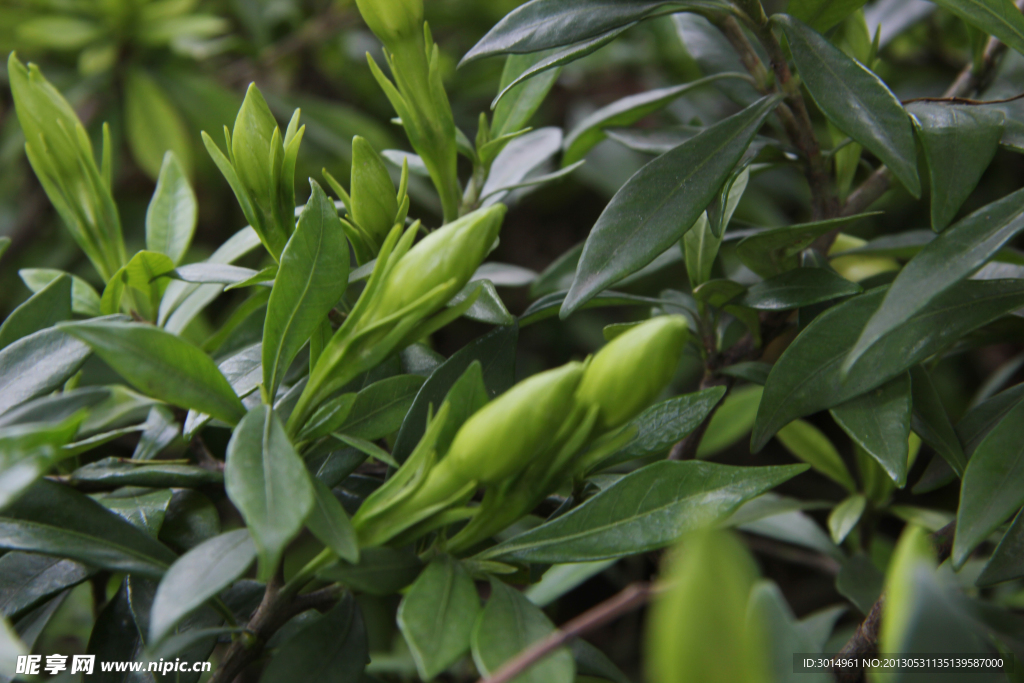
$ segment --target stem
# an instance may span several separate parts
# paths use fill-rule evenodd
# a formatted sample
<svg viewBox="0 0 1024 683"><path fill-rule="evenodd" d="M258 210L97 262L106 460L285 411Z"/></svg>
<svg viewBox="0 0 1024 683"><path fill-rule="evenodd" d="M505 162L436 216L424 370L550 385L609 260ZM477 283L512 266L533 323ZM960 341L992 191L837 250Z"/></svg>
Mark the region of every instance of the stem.
<svg viewBox="0 0 1024 683"><path fill-rule="evenodd" d="M282 597L291 597L295 595L307 584L314 578L317 571L322 568L333 562L336 558L333 552L330 549L326 548L303 567L285 584L281 590Z"/></svg>

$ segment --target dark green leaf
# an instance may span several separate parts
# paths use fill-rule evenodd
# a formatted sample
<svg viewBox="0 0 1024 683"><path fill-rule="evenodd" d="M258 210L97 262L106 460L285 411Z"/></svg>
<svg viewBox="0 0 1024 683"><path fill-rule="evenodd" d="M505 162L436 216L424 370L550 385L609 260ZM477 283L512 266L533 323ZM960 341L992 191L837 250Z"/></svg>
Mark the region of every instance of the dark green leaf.
<svg viewBox="0 0 1024 683"><path fill-rule="evenodd" d="M0 327L0 350L24 337L50 327L61 321L70 320L72 311L72 281L70 276L62 275L35 294L9 314Z"/></svg>
<svg viewBox="0 0 1024 683"><path fill-rule="evenodd" d="M361 549L359 562L355 564L341 561L320 571L318 576L326 580L337 581L354 590L373 595L390 595L397 592L414 581L423 569L423 564L411 549L400 549L385 547L370 547Z"/></svg>
<svg viewBox="0 0 1024 683"><path fill-rule="evenodd" d="M101 320L92 320L75 323L63 323L58 328L88 343L101 358L140 391L170 403L209 414L234 425L246 412L237 396L210 357L188 342L151 325Z"/></svg>
<svg viewBox="0 0 1024 683"><path fill-rule="evenodd" d="M839 593L851 601L861 613L867 615L875 602L881 594L884 582L884 575L865 554L855 554L842 563L839 573L836 578L836 588Z"/></svg>
<svg viewBox="0 0 1024 683"><path fill-rule="evenodd" d="M153 459L176 439L180 432L180 427L174 420L174 416L166 406L154 406L150 411L145 424L143 432L132 456L133 460L149 460Z"/></svg>
<svg viewBox="0 0 1024 683"><path fill-rule="evenodd" d="M747 468L695 461L662 461L647 466L629 475L572 511L483 552L480 557L490 559L511 559L535 562L581 562L628 555L666 546L685 532L713 523L731 513L742 503L805 471L806 465Z"/></svg>
<svg viewBox="0 0 1024 683"><path fill-rule="evenodd" d="M67 487L43 479L32 486L29 491L6 510L0 520L0 547L41 553L78 560L94 566L119 571L137 572L141 575L159 577L175 557L167 548L145 533L91 499Z"/></svg>
<svg viewBox="0 0 1024 683"><path fill-rule="evenodd" d="M317 539L342 559L351 563L357 563L359 559L359 548L355 532L341 504L327 486L318 479L312 479L315 497L315 504L305 524Z"/></svg>
<svg viewBox="0 0 1024 683"><path fill-rule="evenodd" d="M519 327L524 327L557 315L569 292L561 291L546 295L531 304L519 318ZM639 306L648 307L653 304L662 303L656 299L609 290L599 293L582 305L580 309L627 306Z"/></svg>
<svg viewBox="0 0 1024 683"><path fill-rule="evenodd" d="M260 683L292 683L296 681L319 681L323 683L356 683L362 680L362 674L369 660L367 634L359 607L352 595L347 593L340 602L321 618L316 619L283 643L269 663L260 679Z"/></svg>
<svg viewBox="0 0 1024 683"><path fill-rule="evenodd" d="M480 606L475 584L460 562L449 556L442 555L429 564L409 589L399 607L397 622L411 650L421 677L425 680L432 680L470 650L470 640Z"/></svg>
<svg viewBox="0 0 1024 683"><path fill-rule="evenodd" d="M210 484L220 484L223 480L223 475L218 472L191 465L175 464L164 464L159 461L133 461L115 457L108 457L81 467L71 474L71 481L86 488L106 488L122 486L141 486L157 488L169 487L192 488Z"/></svg>
<svg viewBox="0 0 1024 683"><path fill-rule="evenodd" d="M576 310L601 291L651 262L680 238L694 223L718 191L746 150L754 136L778 101L769 96L715 125L643 167L616 193L599 218L585 244L572 286L559 314L564 317Z"/></svg>
<svg viewBox="0 0 1024 683"><path fill-rule="evenodd" d="M170 489L152 490L135 487L125 487L97 498L102 505L136 527L145 531L150 535L156 538L161 530L172 495Z"/></svg>
<svg viewBox="0 0 1024 683"><path fill-rule="evenodd" d="M910 119L900 102L884 83L871 70L847 55L823 36L795 18L785 15L774 15L774 19L786 33L798 72L817 105L833 124L880 158L914 197L920 196L921 189L917 166L916 146Z"/></svg>
<svg viewBox="0 0 1024 683"><path fill-rule="evenodd" d="M583 639L575 639L569 645L575 663L578 676L589 676L617 683L631 683L630 679L616 666L604 652Z"/></svg>
<svg viewBox="0 0 1024 683"><path fill-rule="evenodd" d="M266 582L274 575L285 547L300 531L314 504L314 494L309 474L289 440L281 421L269 406L258 406L246 415L235 429L228 444L224 475L226 493L246 521L259 554L259 579Z"/></svg>
<svg viewBox="0 0 1024 683"><path fill-rule="evenodd" d="M958 476L963 475L967 460L959 438L951 423L937 391L933 385L929 374L922 367L918 366L911 369L913 405L911 428L929 445L944 458Z"/></svg>
<svg viewBox="0 0 1024 683"><path fill-rule="evenodd" d="M679 37L688 54L692 57L703 75L708 76L724 72L743 73L745 69L738 54L721 31L703 16L695 13L679 13L672 16ZM725 80L717 83L716 87L734 102L742 106L747 106L755 101L760 95L752 83L735 80ZM767 57L757 39L748 36L749 42L763 62L767 62ZM658 138L662 129L657 132L650 132Z"/></svg>
<svg viewBox="0 0 1024 683"><path fill-rule="evenodd" d="M494 112L491 123L490 138L494 140L523 129L539 107L559 76L560 66L592 52L609 41L600 42L603 37L587 43L575 50L570 49L551 55L542 54L510 55L506 60L499 85L499 92L490 105ZM543 78L532 78L542 72L546 72Z"/></svg>
<svg viewBox="0 0 1024 683"><path fill-rule="evenodd" d="M1006 414L1024 398L1024 382L1008 389L980 403L970 410L956 425L955 429L956 435L963 446L964 453L968 455L972 454L978 445L984 438L1003 418Z"/></svg>
<svg viewBox="0 0 1024 683"><path fill-rule="evenodd" d="M776 683L831 683L832 678L829 673L821 671L810 673L794 673L793 653L818 653L812 638L802 630L778 586L771 581L763 580L754 585L750 593L749 614L752 621L762 624L767 638L773 671L772 681Z"/></svg>
<svg viewBox="0 0 1024 683"><path fill-rule="evenodd" d="M201 606L209 599L214 597L246 571L255 559L256 552L248 530L243 528L216 536L185 553L170 566L157 588L150 616L148 638L153 644L162 641L188 613Z"/></svg>
<svg viewBox="0 0 1024 683"><path fill-rule="evenodd" d="M33 553L13 551L0 556L0 614L9 619L14 619L40 604L44 600L63 590L79 584L94 572L82 564L69 560Z"/></svg>
<svg viewBox="0 0 1024 683"><path fill-rule="evenodd" d="M782 273L762 282L752 285L744 296L737 302L741 305L760 310L787 310L807 306L858 293L863 290L860 286L842 277L833 271L822 268L797 268Z"/></svg>
<svg viewBox="0 0 1024 683"><path fill-rule="evenodd" d="M566 251L541 272L530 288L529 293L531 298L538 298L558 292L564 292L571 285L584 245L583 241Z"/></svg>
<svg viewBox="0 0 1024 683"><path fill-rule="evenodd" d="M887 334L926 306L934 299L977 270L1024 227L1024 190L1020 190L978 210L955 224L926 245L902 270L893 282L880 306L867 323L843 365L844 372L849 372L867 351Z"/></svg>
<svg viewBox="0 0 1024 683"><path fill-rule="evenodd" d="M168 151L164 156L156 187L146 213L146 250L164 254L176 265L180 262L187 252L192 240L196 223L198 210L196 197L188 181L187 174L172 152Z"/></svg>
<svg viewBox="0 0 1024 683"><path fill-rule="evenodd" d="M911 382L908 374L904 374L885 384L837 406L831 410L833 418L845 432L880 464L900 488L905 487L908 467L908 441L910 434L911 410Z"/></svg>
<svg viewBox="0 0 1024 683"><path fill-rule="evenodd" d="M818 31L824 33L842 21L865 4L866 0L791 0L786 7L786 12Z"/></svg>
<svg viewBox="0 0 1024 683"><path fill-rule="evenodd" d="M312 195L299 217L297 225L281 256L279 268L270 297L264 330L262 351L264 388L269 396L275 396L277 388L295 356L346 291L350 258L348 244L335 207L317 183L311 181Z"/></svg>
<svg viewBox="0 0 1024 683"><path fill-rule="evenodd" d="M1004 116L1001 111L944 104L914 103L909 110L916 119L918 132L929 168L931 195L931 222L933 230L939 232L949 225L964 202L971 194L994 157L1002 137Z"/></svg>
<svg viewBox="0 0 1024 683"><path fill-rule="evenodd" d="M134 662L142 657L145 648L143 640L132 613L128 597L128 583L124 580L114 596L99 613L89 637L87 652L95 656L98 661ZM140 678L129 672L112 670L103 672L102 667L96 667L88 679L109 683L133 683Z"/></svg>
<svg viewBox="0 0 1024 683"><path fill-rule="evenodd" d="M392 450L392 456L399 462L404 462L424 433L428 411L431 405L435 411L439 409L448 391L474 361L481 361L485 385L491 398L508 389L514 381L514 366L518 326L509 326L498 328L466 345L435 370L419 390L403 421Z"/></svg>
<svg viewBox="0 0 1024 683"><path fill-rule="evenodd" d="M494 673L506 662L533 644L549 635L556 628L543 612L531 603L518 591L492 577L490 598L478 617L472 635L472 651L475 664L485 677ZM516 683L572 683L575 679L575 668L571 653L564 646L543 658L514 679Z"/></svg>
<svg viewBox="0 0 1024 683"><path fill-rule="evenodd" d="M424 378L416 375L398 375L372 384L358 393L346 420L335 430L350 436L371 440L378 439L393 433L402 426L403 420L425 382Z"/></svg>
<svg viewBox="0 0 1024 683"><path fill-rule="evenodd" d="M996 548L977 581L978 587L986 587L999 583L1016 579L1024 575L1024 517L1024 513L1019 512Z"/></svg>
<svg viewBox="0 0 1024 683"><path fill-rule="evenodd" d="M961 336L1024 305L1024 282L995 281L967 281L938 297L870 348L860 361L856 370L844 382L841 378L840 367L858 333L881 302L886 289L878 288L852 298L818 316L790 345L778 360L768 378L752 436L751 449L758 452L777 430L796 418L836 406L881 385L950 344Z"/></svg>
<svg viewBox="0 0 1024 683"><path fill-rule="evenodd" d="M217 535L220 531L220 524L218 512L208 497L194 490L181 489L174 492L166 513L164 524L160 532L160 540L176 550L184 552Z"/></svg>
<svg viewBox="0 0 1024 683"><path fill-rule="evenodd" d="M736 251L737 255L744 264L760 276L768 278L798 267L800 263L799 254L805 249L818 237L864 218L879 214L861 214L853 216L765 230L744 238L737 244Z"/></svg>
<svg viewBox="0 0 1024 683"><path fill-rule="evenodd" d="M23 338L0 351L0 415L28 400L59 388L79 369L91 352L87 345L56 328L47 328Z"/></svg>
<svg viewBox="0 0 1024 683"><path fill-rule="evenodd" d="M759 361L745 361L722 368L719 372L725 375L745 380L752 383L760 385L764 385L771 370L771 364Z"/></svg>
<svg viewBox="0 0 1024 683"><path fill-rule="evenodd" d="M966 22L995 37L1019 53L1024 54L1024 18L1014 5L1003 0L931 0L937 5L959 16Z"/></svg>
<svg viewBox="0 0 1024 683"><path fill-rule="evenodd" d="M356 398L356 393L345 393L326 402L308 419L296 438L300 441L318 439L326 436L333 432L338 430L348 417Z"/></svg>

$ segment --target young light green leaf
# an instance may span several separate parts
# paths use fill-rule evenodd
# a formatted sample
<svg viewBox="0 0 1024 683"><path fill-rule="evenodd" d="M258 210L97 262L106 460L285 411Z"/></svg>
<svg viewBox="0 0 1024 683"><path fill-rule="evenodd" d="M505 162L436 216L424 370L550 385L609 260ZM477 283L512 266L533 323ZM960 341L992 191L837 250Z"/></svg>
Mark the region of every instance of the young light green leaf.
<svg viewBox="0 0 1024 683"><path fill-rule="evenodd" d="M306 468L291 444L280 420L270 407L263 405L251 410L238 424L228 444L225 471L225 488L230 499L240 511L248 526L259 554L259 579L268 581L276 571L285 546L297 535L313 507L315 494Z"/></svg>
<svg viewBox="0 0 1024 683"><path fill-rule="evenodd" d="M741 305L759 310L790 310L860 293L862 289L859 285L844 278L833 271L825 268L795 268L751 286L743 297L737 302Z"/></svg>
<svg viewBox="0 0 1024 683"><path fill-rule="evenodd" d="M87 343L98 355L137 389L169 403L206 413L234 425L246 413L241 401L210 357L186 341L154 326L110 320L97 319L78 323L61 323L59 329Z"/></svg>
<svg viewBox="0 0 1024 683"><path fill-rule="evenodd" d="M776 105L776 98L766 97L742 111L726 119L644 166L617 192L600 216L585 244L573 283L560 311L560 317L566 317L603 290L651 262L680 238L694 224L736 165L767 116Z"/></svg>
<svg viewBox="0 0 1024 683"><path fill-rule="evenodd" d="M268 396L274 396L284 374L299 351L329 312L344 294L347 287L350 258L348 245L334 205L315 181L311 181L312 195L298 220L297 227L285 247L269 301L264 330L262 351L264 387Z"/></svg>
<svg viewBox="0 0 1024 683"><path fill-rule="evenodd" d="M68 275L72 280L72 312L79 315L93 317L101 315L100 308L100 296L92 286L83 279L56 269L23 269L18 271L19 276L25 284L33 293L37 293L55 280L64 275Z"/></svg>
<svg viewBox="0 0 1024 683"><path fill-rule="evenodd" d="M905 486L908 468L908 440L910 435L911 413L911 382L908 374L903 374L885 384L837 406L831 410L832 418L853 440L881 465L899 488Z"/></svg>
<svg viewBox="0 0 1024 683"><path fill-rule="evenodd" d="M865 509L867 500L862 494L853 494L837 505L829 516L828 523L831 536L834 543L841 544L858 523Z"/></svg>
<svg viewBox="0 0 1024 683"><path fill-rule="evenodd" d="M510 559L546 563L591 561L633 554L662 547L675 541L682 533L711 524L733 512L742 503L807 470L807 465L746 468L695 461L661 461L635 471L571 511L549 522L496 545L480 554L483 559Z"/></svg>
<svg viewBox="0 0 1024 683"><path fill-rule="evenodd" d="M70 320L72 312L72 281L70 276L62 275L35 294L9 314L0 327L0 350L23 337L53 326L58 322Z"/></svg>
<svg viewBox="0 0 1024 683"><path fill-rule="evenodd" d="M777 432L776 436L789 451L798 458L811 465L811 467L838 483L852 493L856 491L857 487L844 462L832 443L822 432L812 425L802 420L796 420Z"/></svg>
<svg viewBox="0 0 1024 683"><path fill-rule="evenodd" d="M164 157L155 190L146 213L146 250L164 254L170 258L174 265L178 265L189 249L195 229L198 209L196 197L189 182L185 171L173 153L169 150Z"/></svg>
<svg viewBox="0 0 1024 683"><path fill-rule="evenodd" d="M918 197L921 191L913 131L910 119L900 102L884 83L871 70L847 55L823 36L793 17L779 13L772 19L782 27L787 37L798 72L815 102L831 122L880 158L913 196Z"/></svg>
<svg viewBox="0 0 1024 683"><path fill-rule="evenodd" d="M169 568L158 586L151 611L148 639L153 644L161 642L187 614L203 605L207 600L214 597L246 571L255 559L256 552L248 530L243 528L216 536L195 547L176 560Z"/></svg>
<svg viewBox="0 0 1024 683"><path fill-rule="evenodd" d="M327 486L316 477L312 481L315 498L315 504L305 524L314 535L341 559L351 563L359 563L359 549L355 532L341 504Z"/></svg>
<svg viewBox="0 0 1024 683"><path fill-rule="evenodd" d="M555 627L543 612L529 601L519 592L499 580L491 578L491 594L485 607L478 615L472 634L472 655L477 668L486 676L492 675L507 661L554 631ZM575 668L571 653L564 646L542 659L515 678L516 683L572 683L575 679Z"/></svg>
<svg viewBox="0 0 1024 683"><path fill-rule="evenodd" d="M849 373L864 355L887 334L927 306L930 302L978 269L1011 239L1024 228L1024 190L1019 190L974 212L946 230L924 247L899 273L878 309L868 321L842 366L844 374Z"/></svg>
<svg viewBox="0 0 1024 683"><path fill-rule="evenodd" d="M735 444L750 432L755 420L763 392L762 386L748 385L732 390L712 417L698 447L697 459L706 459Z"/></svg>
<svg viewBox="0 0 1024 683"><path fill-rule="evenodd" d="M764 230L744 238L737 244L736 251L737 255L744 264L760 276L768 278L800 266L799 254L820 236L874 214L861 214L853 216Z"/></svg>
<svg viewBox="0 0 1024 683"><path fill-rule="evenodd" d="M27 336L0 350L0 415L29 399L48 393L58 388L77 372L91 352L88 346L57 328L51 327Z"/></svg>
<svg viewBox="0 0 1024 683"><path fill-rule="evenodd" d="M429 564L409 589L399 607L397 623L408 644L420 675L425 680L432 680L454 663L470 649L470 640L480 608L480 603L475 584L460 562L447 555L442 555Z"/></svg>
<svg viewBox="0 0 1024 683"><path fill-rule="evenodd" d="M166 151L172 151L187 174L191 166L192 146L189 131L181 115L165 92L150 75L141 69L133 68L128 70L124 83L125 125L128 143L137 164L150 178L157 178L161 172Z"/></svg>

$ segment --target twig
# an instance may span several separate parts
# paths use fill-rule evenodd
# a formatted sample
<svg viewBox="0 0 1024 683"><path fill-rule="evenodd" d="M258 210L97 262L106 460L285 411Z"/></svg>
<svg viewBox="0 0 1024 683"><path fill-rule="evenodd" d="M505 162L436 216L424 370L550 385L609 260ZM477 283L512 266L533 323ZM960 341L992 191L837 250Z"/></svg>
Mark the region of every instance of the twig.
<svg viewBox="0 0 1024 683"><path fill-rule="evenodd" d="M904 100L900 103L904 105L920 102L933 103L941 103L957 105L980 106L1007 103L1013 102L1024 98L1024 93L1022 93L1011 97L992 100L979 100L962 97L921 97Z"/></svg>
<svg viewBox="0 0 1024 683"><path fill-rule="evenodd" d="M790 563L804 566L833 577L837 576L841 568L839 562L831 557L808 551L764 537L751 534L745 534L745 539L748 546L755 552L772 557Z"/></svg>
<svg viewBox="0 0 1024 683"><path fill-rule="evenodd" d="M476 683L508 683L552 652L569 642L645 604L661 588L648 583L643 582L631 584L614 596L578 616L533 645L519 653L491 676L479 679Z"/></svg>

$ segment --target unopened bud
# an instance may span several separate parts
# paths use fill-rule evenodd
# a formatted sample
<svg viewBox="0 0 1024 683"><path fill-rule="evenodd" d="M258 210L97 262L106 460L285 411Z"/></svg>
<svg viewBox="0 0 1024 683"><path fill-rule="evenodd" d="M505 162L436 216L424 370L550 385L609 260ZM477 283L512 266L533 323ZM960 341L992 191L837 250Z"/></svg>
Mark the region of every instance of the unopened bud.
<svg viewBox="0 0 1024 683"><path fill-rule="evenodd" d="M423 33L423 0L357 0L358 9L367 25L388 49L393 51L395 43L418 39Z"/></svg>
<svg viewBox="0 0 1024 683"><path fill-rule="evenodd" d="M273 186L272 171L270 164L271 144L278 124L264 98L254 84L250 84L244 100L235 120L232 136L232 153L234 160L236 173L253 199L262 204L269 205L276 196Z"/></svg>
<svg viewBox="0 0 1024 683"><path fill-rule="evenodd" d="M355 222L368 233L376 239L378 245L382 243L394 224L399 209L394 185L381 157L363 137L355 136L352 143L351 191L351 204L350 211Z"/></svg>
<svg viewBox="0 0 1024 683"><path fill-rule="evenodd" d="M633 328L616 337L594 356L587 368L576 395L577 400L586 405L598 405L600 411L598 421L600 428L607 430L623 425L643 410L660 394L673 378L688 337L686 320L681 316L673 315L656 317Z"/></svg>
<svg viewBox="0 0 1024 683"><path fill-rule="evenodd" d="M525 469L553 438L573 408L572 396L583 374L583 364L572 362L558 368L538 374L517 384L469 418L458 431L447 454L438 466L457 473L467 480L475 480L484 484L497 483Z"/></svg>
<svg viewBox="0 0 1024 683"><path fill-rule="evenodd" d="M454 279L453 295L467 283L489 251L498 235L506 209L502 203L473 212L431 233L410 249L398 262L383 284L378 304L371 315L377 320L401 309L439 285Z"/></svg>

